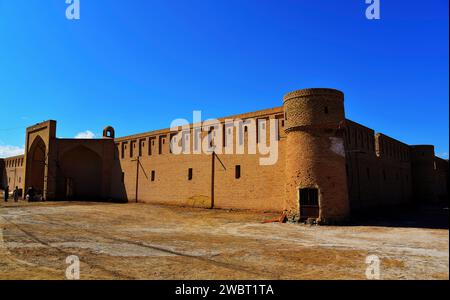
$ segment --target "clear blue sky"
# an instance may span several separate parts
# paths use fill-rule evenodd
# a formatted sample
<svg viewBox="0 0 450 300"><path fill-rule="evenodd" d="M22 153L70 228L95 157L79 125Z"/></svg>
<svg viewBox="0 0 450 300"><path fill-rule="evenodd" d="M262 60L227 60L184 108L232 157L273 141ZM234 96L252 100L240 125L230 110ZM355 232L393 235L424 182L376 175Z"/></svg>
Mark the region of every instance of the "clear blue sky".
<svg viewBox="0 0 450 300"><path fill-rule="evenodd" d="M448 158L449 146L449 79L448 0L411 1L405 0L381 0L381 20L370 21L365 18L366 5L364 0L152 0L81 0L81 20L71 22L65 18L66 0L0 0L0 146L4 153L24 146L24 127L48 119L58 120L58 137L72 137L89 129L99 137L104 125L113 125L120 136L168 127L174 118L192 119L192 110L202 110L204 118L218 117L282 105L282 94L293 90L310 87L332 87L346 92L346 117L410 144L435 144L437 154Z"/></svg>

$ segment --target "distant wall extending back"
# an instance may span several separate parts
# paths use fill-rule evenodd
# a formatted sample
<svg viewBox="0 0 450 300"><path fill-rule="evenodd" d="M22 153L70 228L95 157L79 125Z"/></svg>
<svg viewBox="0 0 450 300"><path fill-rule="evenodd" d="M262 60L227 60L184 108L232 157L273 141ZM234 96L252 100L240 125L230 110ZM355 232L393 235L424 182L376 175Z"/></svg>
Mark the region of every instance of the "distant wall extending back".
<svg viewBox="0 0 450 300"><path fill-rule="evenodd" d="M24 190L24 155L19 155L21 156L16 156L7 158L0 160L0 188L4 189L8 185L11 192L16 186L20 189Z"/></svg>
<svg viewBox="0 0 450 300"><path fill-rule="evenodd" d="M365 210L376 207L397 205L411 203L428 203L438 201L448 194L448 162L435 156L434 148L426 147L426 156L421 152L417 154L417 148L422 149L421 146L410 146L381 133L376 133L371 129L350 120L346 120L345 133L345 141L347 156L347 173L350 203L353 211Z"/></svg>

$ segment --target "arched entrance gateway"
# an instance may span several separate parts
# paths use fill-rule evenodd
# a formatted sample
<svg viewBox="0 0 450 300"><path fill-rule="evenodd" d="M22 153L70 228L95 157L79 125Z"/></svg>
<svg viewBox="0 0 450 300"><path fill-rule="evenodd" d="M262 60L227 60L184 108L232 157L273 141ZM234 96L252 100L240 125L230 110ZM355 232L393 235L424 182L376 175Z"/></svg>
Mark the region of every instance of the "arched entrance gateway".
<svg viewBox="0 0 450 300"><path fill-rule="evenodd" d="M26 146L24 175L25 179L23 185L25 196L28 188L33 187L35 196L33 200L91 200L96 201L108 198L114 157L114 131L112 127L105 128L106 137L99 139L64 139L56 137L56 121L49 120L27 128Z"/></svg>
<svg viewBox="0 0 450 300"><path fill-rule="evenodd" d="M29 185L24 188L32 187L36 190L36 195L41 195L45 197L44 193L45 185L45 170L47 162L47 149L46 145L41 137L37 136L34 140L28 152L27 159L27 166L28 172L27 177L27 185Z"/></svg>

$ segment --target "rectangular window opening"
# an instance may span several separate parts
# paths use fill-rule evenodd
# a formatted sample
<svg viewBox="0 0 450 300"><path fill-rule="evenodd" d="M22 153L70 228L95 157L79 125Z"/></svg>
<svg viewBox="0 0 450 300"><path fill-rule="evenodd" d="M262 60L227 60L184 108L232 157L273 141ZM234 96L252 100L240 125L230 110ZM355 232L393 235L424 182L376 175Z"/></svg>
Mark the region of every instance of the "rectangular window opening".
<svg viewBox="0 0 450 300"><path fill-rule="evenodd" d="M158 154L160 154L160 156L163 152L163 145L165 142L165 141L164 137L160 137L159 139L158 148Z"/></svg>
<svg viewBox="0 0 450 300"><path fill-rule="evenodd" d="M241 167L240 165L236 165L235 168L235 178L238 179L241 177Z"/></svg>
<svg viewBox="0 0 450 300"><path fill-rule="evenodd" d="M151 180L152 182L155 181L155 170L152 170L151 173Z"/></svg>

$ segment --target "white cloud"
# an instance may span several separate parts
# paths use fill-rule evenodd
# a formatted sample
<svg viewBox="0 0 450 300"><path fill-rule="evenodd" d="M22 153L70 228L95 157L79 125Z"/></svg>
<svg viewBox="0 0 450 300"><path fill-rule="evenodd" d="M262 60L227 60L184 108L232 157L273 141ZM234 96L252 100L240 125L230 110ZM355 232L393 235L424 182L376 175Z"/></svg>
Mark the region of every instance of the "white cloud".
<svg viewBox="0 0 450 300"><path fill-rule="evenodd" d="M77 139L92 139L96 137L94 133L92 131L86 130L86 131L78 133L75 137Z"/></svg>
<svg viewBox="0 0 450 300"><path fill-rule="evenodd" d="M447 152L443 152L436 155L439 157L440 157L444 159L448 159L449 157L449 153Z"/></svg>
<svg viewBox="0 0 450 300"><path fill-rule="evenodd" d="M24 154L24 148L19 147L15 146L7 145L0 145L0 158L4 158L14 156L20 155Z"/></svg>

